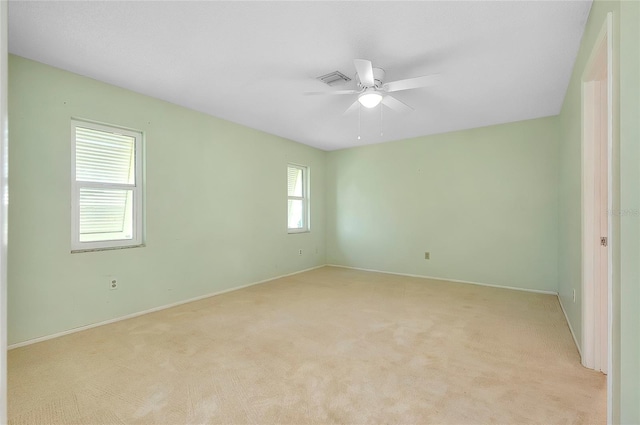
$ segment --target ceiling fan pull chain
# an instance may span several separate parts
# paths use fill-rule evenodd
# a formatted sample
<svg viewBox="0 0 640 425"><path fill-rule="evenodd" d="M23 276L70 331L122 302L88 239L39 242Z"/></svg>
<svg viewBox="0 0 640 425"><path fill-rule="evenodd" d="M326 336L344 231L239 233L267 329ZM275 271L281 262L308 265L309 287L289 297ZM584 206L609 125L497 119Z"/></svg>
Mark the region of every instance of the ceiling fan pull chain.
<svg viewBox="0 0 640 425"><path fill-rule="evenodd" d="M384 105L380 104L380 136L383 136L383 106Z"/></svg>
<svg viewBox="0 0 640 425"><path fill-rule="evenodd" d="M361 111L362 105L359 104L358 111L358 134L357 139L360 140L361 138L360 134L361 132Z"/></svg>

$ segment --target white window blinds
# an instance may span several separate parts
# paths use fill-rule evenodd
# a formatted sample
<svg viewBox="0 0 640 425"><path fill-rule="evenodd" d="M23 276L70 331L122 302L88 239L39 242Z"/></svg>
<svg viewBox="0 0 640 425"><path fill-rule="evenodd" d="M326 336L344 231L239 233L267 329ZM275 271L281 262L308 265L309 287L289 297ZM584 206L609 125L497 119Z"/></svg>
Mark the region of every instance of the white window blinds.
<svg viewBox="0 0 640 425"><path fill-rule="evenodd" d="M302 169L296 167L288 166L288 196L295 196L302 197Z"/></svg>
<svg viewBox="0 0 640 425"><path fill-rule="evenodd" d="M117 239L122 238L127 239L131 239L131 220L127 220L127 216L131 214L131 190L125 190L93 189L88 188L80 188L80 241L87 241L95 239L94 235L98 235L98 240L112 237ZM125 226L125 222L129 222L129 226Z"/></svg>
<svg viewBox="0 0 640 425"><path fill-rule="evenodd" d="M119 134L109 133L81 127L76 127L76 180L108 183L135 184L134 164L135 154L135 137Z"/></svg>

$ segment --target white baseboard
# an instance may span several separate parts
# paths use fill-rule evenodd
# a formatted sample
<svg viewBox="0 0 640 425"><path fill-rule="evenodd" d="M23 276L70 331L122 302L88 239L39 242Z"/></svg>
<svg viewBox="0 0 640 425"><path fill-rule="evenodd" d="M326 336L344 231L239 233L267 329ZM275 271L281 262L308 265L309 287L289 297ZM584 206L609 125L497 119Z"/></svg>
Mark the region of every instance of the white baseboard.
<svg viewBox="0 0 640 425"><path fill-rule="evenodd" d="M345 268L349 269L373 272L395 275L428 279L445 281L491 287L514 290L553 295L557 295L558 292L541 290L522 288L499 285L468 281L422 275L412 274L393 272L381 270L361 268L334 264L327 264L327 266Z"/></svg>
<svg viewBox="0 0 640 425"><path fill-rule="evenodd" d="M74 333L132 318L185 304L230 292L253 286L286 277L324 267L326 265L320 265L291 273L274 277L240 286L212 293L169 304L156 307L142 311L95 323L74 328L64 331L9 345L8 350L14 349Z"/></svg>
<svg viewBox="0 0 640 425"><path fill-rule="evenodd" d="M569 328L573 339L581 358L582 358L582 354L580 345L579 345L573 329L561 299L560 295L558 293L558 300L565 318Z"/></svg>
<svg viewBox="0 0 640 425"><path fill-rule="evenodd" d="M362 268L331 264L327 264L327 266L373 272L389 274L403 276L439 280L484 286L508 289L529 292L556 295L560 304L563 313L573 339L581 358L582 356L581 349L572 326L560 297L557 292L532 289L521 288L491 284L460 280L412 274L392 272L379 270Z"/></svg>
<svg viewBox="0 0 640 425"><path fill-rule="evenodd" d="M85 330L136 317L146 314L170 308L184 304L200 300L260 284L320 268L326 266L381 273L403 276L446 281L506 289L545 294L558 295L557 292L522 288L460 280L445 278L403 273L392 272L380 270L362 268L333 264L325 264L283 275L216 292L161 306L103 321L36 338L13 344L8 346L9 350L25 346ZM580 348L578 345L570 323L567 319L571 333L580 353ZM566 318L566 313L560 301L561 306Z"/></svg>

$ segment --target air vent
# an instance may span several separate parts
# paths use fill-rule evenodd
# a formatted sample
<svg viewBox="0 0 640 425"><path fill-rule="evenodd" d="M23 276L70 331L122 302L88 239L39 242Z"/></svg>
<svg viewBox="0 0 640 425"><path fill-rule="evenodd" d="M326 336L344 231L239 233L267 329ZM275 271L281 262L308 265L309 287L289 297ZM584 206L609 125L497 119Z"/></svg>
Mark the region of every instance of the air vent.
<svg viewBox="0 0 640 425"><path fill-rule="evenodd" d="M346 82L351 81L351 79L342 73L338 71L333 72L329 73L316 78L330 86L334 86L342 84Z"/></svg>

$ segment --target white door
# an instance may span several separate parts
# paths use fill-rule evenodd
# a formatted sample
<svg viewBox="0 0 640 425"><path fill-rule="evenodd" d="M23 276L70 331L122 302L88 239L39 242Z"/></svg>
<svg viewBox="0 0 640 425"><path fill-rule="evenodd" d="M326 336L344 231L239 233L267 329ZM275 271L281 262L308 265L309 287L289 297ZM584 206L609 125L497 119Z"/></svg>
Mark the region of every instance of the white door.
<svg viewBox="0 0 640 425"><path fill-rule="evenodd" d="M612 48L610 33L612 19L609 15L605 24L596 42L582 78L583 108L583 206L582 261L583 265L582 302L583 323L582 332L582 363L586 367L607 373L609 366L609 316L611 281L610 237L609 233L611 200L610 193L610 168L612 137L612 89L611 56Z"/></svg>
<svg viewBox="0 0 640 425"><path fill-rule="evenodd" d="M596 94L593 99L595 103L594 108L594 189L595 233L594 272L595 302L597 311L595 315L598 329L596 333L597 339L595 343L595 369L607 374L608 350L608 281L609 269L608 265L609 253L609 236L608 232L609 208L608 174L609 170L608 135L608 105L606 67L606 62L605 67L601 75L602 79L593 83Z"/></svg>

